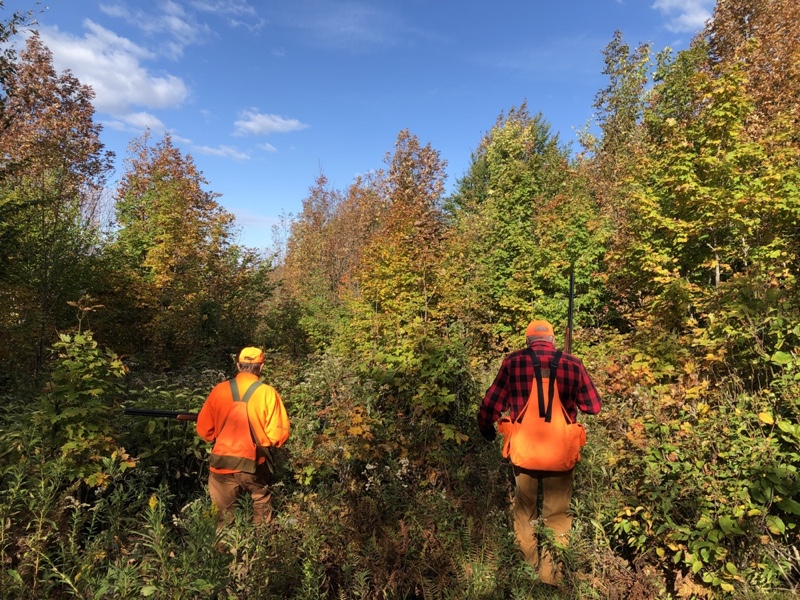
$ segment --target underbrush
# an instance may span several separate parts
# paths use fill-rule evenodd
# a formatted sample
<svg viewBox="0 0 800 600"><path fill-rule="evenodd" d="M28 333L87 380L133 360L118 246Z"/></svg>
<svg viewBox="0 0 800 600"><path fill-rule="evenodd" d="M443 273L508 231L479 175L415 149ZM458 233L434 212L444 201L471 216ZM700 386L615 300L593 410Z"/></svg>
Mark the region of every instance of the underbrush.
<svg viewBox="0 0 800 600"><path fill-rule="evenodd" d="M85 439L82 427L53 430L38 408L24 409L9 395L3 398L0 480L1 555L0 588L8 598L330 598L519 599L790 598L797 579L797 409L793 371L759 397L729 391L694 403L670 402L631 384L624 395L610 389L602 415L585 419L589 441L576 472L573 529L569 547L554 549L565 565L565 583L557 590L543 586L515 548L509 508L513 490L510 466L500 458L500 441L485 443L475 430L478 392L456 397L448 412L432 416L403 404L394 387L380 385L340 358L322 357L297 368L271 357L267 378L281 391L292 419L292 438L277 454L273 493L274 517L267 525L252 525L250 501L243 499L234 524L220 531L206 491L208 446L196 437L191 423L123 416L115 387L92 386L92 378L116 378L96 354L93 363L85 363L87 389L113 389L115 393L92 397L99 413L81 415L98 430L100 415L114 413L106 446L97 449L82 465L61 448ZM128 404L195 411L223 373L200 372L166 380L151 376L125 380ZM54 407L58 388L50 386L43 401ZM60 414L55 424L70 423Z"/></svg>

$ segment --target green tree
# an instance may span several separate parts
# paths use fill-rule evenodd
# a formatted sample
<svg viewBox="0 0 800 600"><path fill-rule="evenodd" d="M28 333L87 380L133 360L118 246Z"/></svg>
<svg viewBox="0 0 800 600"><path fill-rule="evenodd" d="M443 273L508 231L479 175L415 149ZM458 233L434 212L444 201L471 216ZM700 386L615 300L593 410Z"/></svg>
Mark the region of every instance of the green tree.
<svg viewBox="0 0 800 600"><path fill-rule="evenodd" d="M541 114L531 117L524 104L500 116L473 156L471 167L450 203L452 227L448 243L448 281L457 282L446 294L448 305L470 328L471 335L482 350L504 351L519 344L526 323L536 314L562 324L566 318L569 269L574 263L582 291L598 290L600 286L590 284L602 247L602 226L585 180L571 165L569 150L561 145ZM588 310L594 300L582 294Z"/></svg>
<svg viewBox="0 0 800 600"><path fill-rule="evenodd" d="M393 152L386 155L385 207L380 224L363 250L360 263L354 274L354 286L347 290L347 305L353 317L338 337L336 350L357 356L367 377L382 385L382 400L389 409L416 415L420 427L430 426L436 437L441 438L439 427L445 427L450 409L458 394L459 387L467 381L463 341L453 334L450 321L441 304L444 275L441 266L445 228L442 200L445 179L444 162L437 151L429 145L423 146L416 136L406 130L399 132Z"/></svg>
<svg viewBox="0 0 800 600"><path fill-rule="evenodd" d="M798 195L797 150L790 144L791 130L772 128L767 136L754 139L748 127L754 108L742 62L723 63L710 70L698 69L688 78L686 64L678 60L675 71L665 70L654 94L654 104L646 115L648 148L641 176L632 187L632 204L638 208L628 224L627 242L609 255L609 283L617 297L639 297L643 311L638 314L639 325L672 334L685 353L687 341L699 347L706 361L740 368L768 358L791 334L792 297L796 278ZM692 109L673 110L676 86L671 77L676 77L683 97L691 99Z"/></svg>
<svg viewBox="0 0 800 600"><path fill-rule="evenodd" d="M149 363L161 367L174 366L213 354L219 356L233 352L242 344L241 337L253 336L258 306L268 292L265 276L270 264L255 253L233 243L233 217L216 202L219 195L203 188L206 182L190 156L184 156L167 135L157 144L151 146L149 132L131 143L125 171L117 190L116 216L118 227L112 248L114 271L109 291L115 311L105 322L107 327L120 326L119 338ZM124 330L136 333L133 340Z"/></svg>
<svg viewBox="0 0 800 600"><path fill-rule="evenodd" d="M431 311L436 300L438 282L435 270L439 259L438 250L442 234L441 198L445 179L444 162L430 145L422 146L417 138L404 129L398 136L393 154L386 156L388 165L386 197L387 209L380 231L366 248L358 277L360 292L364 301L374 306L378 312L392 313L402 320L418 317L427 322L431 317Z"/></svg>

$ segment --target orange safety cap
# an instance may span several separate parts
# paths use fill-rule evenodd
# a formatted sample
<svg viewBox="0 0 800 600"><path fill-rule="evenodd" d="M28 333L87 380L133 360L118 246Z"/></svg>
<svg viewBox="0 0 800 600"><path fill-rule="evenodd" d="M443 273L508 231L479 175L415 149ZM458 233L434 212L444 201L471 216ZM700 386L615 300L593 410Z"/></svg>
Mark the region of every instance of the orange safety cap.
<svg viewBox="0 0 800 600"><path fill-rule="evenodd" d="M526 329L526 337L533 336L554 336L553 326L547 320L533 320L528 325Z"/></svg>
<svg viewBox="0 0 800 600"><path fill-rule="evenodd" d="M246 347L240 352L238 362L242 363L261 364L264 362L264 354L262 350L258 348L254 347Z"/></svg>

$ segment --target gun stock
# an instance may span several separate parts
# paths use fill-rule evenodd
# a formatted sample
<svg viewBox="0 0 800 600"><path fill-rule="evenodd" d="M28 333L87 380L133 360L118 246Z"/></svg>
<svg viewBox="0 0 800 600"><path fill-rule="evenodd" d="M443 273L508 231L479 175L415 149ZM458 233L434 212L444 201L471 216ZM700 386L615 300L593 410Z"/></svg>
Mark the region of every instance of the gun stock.
<svg viewBox="0 0 800 600"><path fill-rule="evenodd" d="M197 421L198 414L189 412L142 408L124 408L124 414L126 414L140 417L163 418L172 418L181 421Z"/></svg>

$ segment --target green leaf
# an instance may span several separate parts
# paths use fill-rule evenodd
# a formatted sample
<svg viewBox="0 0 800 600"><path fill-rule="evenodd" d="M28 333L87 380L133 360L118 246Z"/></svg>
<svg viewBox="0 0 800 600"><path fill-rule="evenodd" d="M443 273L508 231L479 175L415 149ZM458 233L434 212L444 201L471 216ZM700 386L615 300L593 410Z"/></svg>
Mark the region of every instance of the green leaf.
<svg viewBox="0 0 800 600"><path fill-rule="evenodd" d="M742 534L743 532L735 520L727 516L722 516L724 517L720 517L719 522L720 527L726 535L738 534Z"/></svg>
<svg viewBox="0 0 800 600"><path fill-rule="evenodd" d="M23 582L22 578L18 571L14 569L8 569L6 572L9 576L15 580L16 582L21 583Z"/></svg>
<svg viewBox="0 0 800 600"><path fill-rule="evenodd" d="M777 351L771 358L772 362L779 365L784 365L792 363L794 359L792 355L788 353L781 351Z"/></svg>
<svg viewBox="0 0 800 600"><path fill-rule="evenodd" d="M772 515L767 517L766 521L768 529L770 532L776 535L782 535L786 532L786 527L783 521L779 517Z"/></svg>
<svg viewBox="0 0 800 600"><path fill-rule="evenodd" d="M779 502L777 502L777 506L786 512L796 515L800 515L800 503L790 498L785 498Z"/></svg>
<svg viewBox="0 0 800 600"><path fill-rule="evenodd" d="M157 590L157 588L153 586L146 586L141 589L141 595L144 596L150 596L154 594Z"/></svg>

